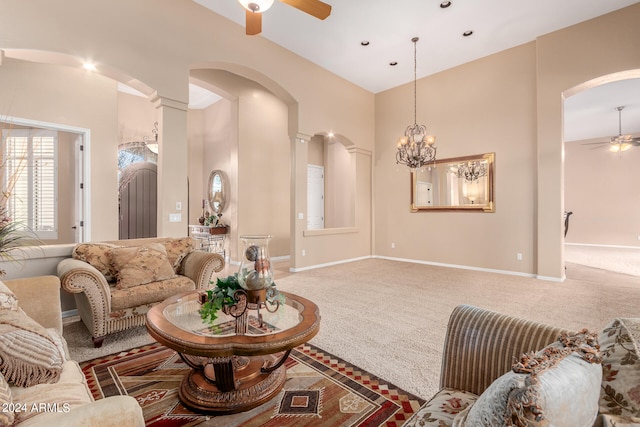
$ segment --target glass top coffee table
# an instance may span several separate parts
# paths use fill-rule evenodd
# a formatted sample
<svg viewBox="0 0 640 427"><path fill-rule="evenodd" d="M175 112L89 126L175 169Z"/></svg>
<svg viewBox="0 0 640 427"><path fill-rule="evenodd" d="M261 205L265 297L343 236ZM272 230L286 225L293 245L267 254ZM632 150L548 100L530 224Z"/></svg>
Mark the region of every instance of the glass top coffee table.
<svg viewBox="0 0 640 427"><path fill-rule="evenodd" d="M192 369L182 382L179 391L179 397L183 404L193 410L220 414L242 412L258 406L274 397L283 387L286 377L284 364L291 350L313 338L319 331L320 317L318 307L312 302L294 294L281 292L285 299L277 306L270 306L268 302L241 295L238 304L225 312L220 311L216 320L211 324L202 320L199 312L203 299L203 291L194 291L176 295L151 308L147 314L147 330L158 342L178 352L182 358Z"/></svg>

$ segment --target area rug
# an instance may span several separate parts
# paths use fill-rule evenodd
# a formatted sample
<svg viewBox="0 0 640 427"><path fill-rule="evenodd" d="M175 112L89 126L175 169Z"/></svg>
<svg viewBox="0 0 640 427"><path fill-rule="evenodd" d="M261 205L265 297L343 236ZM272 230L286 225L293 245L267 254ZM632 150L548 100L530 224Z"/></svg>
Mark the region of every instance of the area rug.
<svg viewBox="0 0 640 427"><path fill-rule="evenodd" d="M162 427L195 426L329 426L400 427L423 405L425 401L310 344L306 344L293 349L286 363L287 377L283 390L269 402L244 413L221 416L204 415L191 412L180 403L177 395L179 384L189 369L176 352L156 343L117 354L92 360L80 364L95 400L114 395L129 395L137 399L142 408L147 426Z"/></svg>

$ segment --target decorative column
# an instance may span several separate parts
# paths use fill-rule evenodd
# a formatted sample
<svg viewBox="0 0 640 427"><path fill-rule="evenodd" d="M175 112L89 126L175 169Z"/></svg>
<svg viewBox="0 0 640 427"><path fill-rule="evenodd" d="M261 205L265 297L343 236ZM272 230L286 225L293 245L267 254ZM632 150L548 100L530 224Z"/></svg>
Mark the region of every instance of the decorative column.
<svg viewBox="0 0 640 427"><path fill-rule="evenodd" d="M156 92L150 99L159 111L158 118L159 149L158 154L158 180L157 203L158 208L157 235L163 237L182 237L188 235L188 185L187 181L188 171L187 113L188 107L187 103L163 97Z"/></svg>

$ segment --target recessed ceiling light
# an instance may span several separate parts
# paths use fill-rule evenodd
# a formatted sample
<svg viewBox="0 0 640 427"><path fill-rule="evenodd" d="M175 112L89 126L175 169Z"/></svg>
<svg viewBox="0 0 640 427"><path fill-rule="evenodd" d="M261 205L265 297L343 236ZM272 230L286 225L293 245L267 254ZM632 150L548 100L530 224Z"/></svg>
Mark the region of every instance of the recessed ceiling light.
<svg viewBox="0 0 640 427"><path fill-rule="evenodd" d="M397 61L393 61L388 65L392 66L396 66L398 63Z"/></svg>
<svg viewBox="0 0 640 427"><path fill-rule="evenodd" d="M95 65L91 63L84 63L83 66L84 69L90 71L96 71L97 69Z"/></svg>
<svg viewBox="0 0 640 427"><path fill-rule="evenodd" d="M440 8L447 8L452 5L451 1L442 1L444 2L440 3Z"/></svg>
<svg viewBox="0 0 640 427"><path fill-rule="evenodd" d="M363 46L367 46L371 43L370 42L365 40L366 41L362 41L361 44Z"/></svg>
<svg viewBox="0 0 640 427"><path fill-rule="evenodd" d="M464 37L468 37L472 35L473 33L473 31L469 30L467 32L466 30L463 34Z"/></svg>

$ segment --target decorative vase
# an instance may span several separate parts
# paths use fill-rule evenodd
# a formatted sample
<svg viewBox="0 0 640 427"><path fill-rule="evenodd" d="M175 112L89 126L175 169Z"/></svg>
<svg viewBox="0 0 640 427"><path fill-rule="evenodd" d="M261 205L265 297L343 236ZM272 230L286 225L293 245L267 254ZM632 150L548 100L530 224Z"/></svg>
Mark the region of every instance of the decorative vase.
<svg viewBox="0 0 640 427"><path fill-rule="evenodd" d="M268 246L269 242L273 236L267 235L265 236L239 236L244 244L244 254L240 266L238 277L241 286L248 290L255 290L264 289L270 286L273 282L273 271L271 266Z"/></svg>

